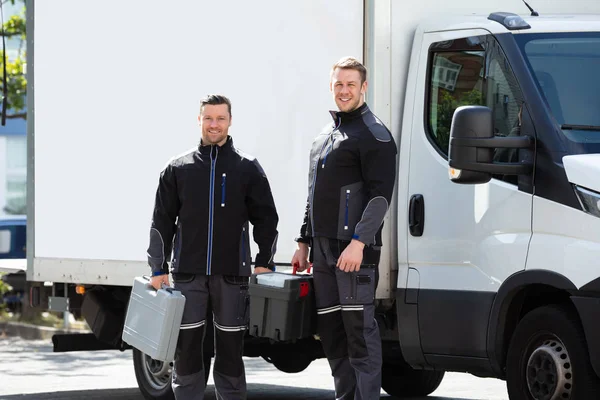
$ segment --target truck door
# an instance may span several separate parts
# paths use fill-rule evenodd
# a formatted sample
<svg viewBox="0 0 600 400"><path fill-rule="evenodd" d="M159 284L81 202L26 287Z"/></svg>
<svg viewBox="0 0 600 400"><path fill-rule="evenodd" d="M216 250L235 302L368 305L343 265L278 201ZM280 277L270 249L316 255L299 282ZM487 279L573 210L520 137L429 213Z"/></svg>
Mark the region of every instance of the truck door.
<svg viewBox="0 0 600 400"><path fill-rule="evenodd" d="M428 363L442 365L453 362L452 356L486 357L486 336L490 309L495 295L502 282L513 273L524 269L531 233L532 187L521 185L516 176L496 176L487 184L461 186L449 180L447 156L453 111L460 105L485 105L493 110L495 134L499 136L521 135L521 122L528 115L519 86L501 49L494 37L484 30L426 33L422 44L410 143L409 208L408 262L409 266L408 289L418 289L418 322L422 350ZM500 161L518 161L518 151L496 150L495 159Z"/></svg>

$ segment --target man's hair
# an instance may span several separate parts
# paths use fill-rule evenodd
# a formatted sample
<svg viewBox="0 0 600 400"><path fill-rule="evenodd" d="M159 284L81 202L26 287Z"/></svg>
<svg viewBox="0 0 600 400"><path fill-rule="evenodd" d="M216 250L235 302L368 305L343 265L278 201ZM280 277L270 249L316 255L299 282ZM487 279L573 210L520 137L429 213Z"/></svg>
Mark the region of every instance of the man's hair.
<svg viewBox="0 0 600 400"><path fill-rule="evenodd" d="M205 105L215 105L226 104L228 108L228 111L231 118L232 113L231 112L231 101L226 97L222 95L209 94L201 100L200 105L200 111L201 113Z"/></svg>
<svg viewBox="0 0 600 400"><path fill-rule="evenodd" d="M353 57L343 57L335 63L332 67L331 72L331 77L337 68L344 69L350 69L358 71L360 74L361 80L361 84L365 82L367 78L367 70L365 66L359 61Z"/></svg>

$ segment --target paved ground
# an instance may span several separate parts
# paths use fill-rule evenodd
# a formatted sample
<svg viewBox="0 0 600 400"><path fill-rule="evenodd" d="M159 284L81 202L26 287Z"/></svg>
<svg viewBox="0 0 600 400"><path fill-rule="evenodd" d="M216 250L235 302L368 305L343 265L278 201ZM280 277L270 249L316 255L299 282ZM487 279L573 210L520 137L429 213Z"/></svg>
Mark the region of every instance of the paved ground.
<svg viewBox="0 0 600 400"><path fill-rule="evenodd" d="M81 400L100 399L123 400L144 400L137 388L130 351L122 352L110 351L53 353L51 343L47 340L25 340L14 337L0 338L0 400L20 399L25 400ZM332 384L328 364L323 360L316 361L300 374L287 374L279 371L262 359L246 358L247 379L249 383L249 400L333 400ZM420 399L441 400L508 400L504 382L498 380L477 378L467 374L449 373L438 390L430 397ZM205 400L214 400L211 384ZM381 399L394 399L383 392Z"/></svg>

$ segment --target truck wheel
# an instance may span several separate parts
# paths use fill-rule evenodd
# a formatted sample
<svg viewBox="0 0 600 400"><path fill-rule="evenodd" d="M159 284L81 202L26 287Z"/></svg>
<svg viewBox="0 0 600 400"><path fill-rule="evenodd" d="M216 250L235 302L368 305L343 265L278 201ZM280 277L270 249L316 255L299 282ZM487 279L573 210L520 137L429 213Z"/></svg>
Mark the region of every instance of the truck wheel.
<svg viewBox="0 0 600 400"><path fill-rule="evenodd" d="M382 370L382 387L388 394L399 398L408 397L414 397L427 396L436 390L442 382L445 372L443 371L419 370L413 370L408 367L389 364L384 364Z"/></svg>
<svg viewBox="0 0 600 400"><path fill-rule="evenodd" d="M584 333L575 311L563 306L552 305L538 308L528 313L519 323L511 339L508 351L506 369L508 395L512 399L546 400L569 399L600 399L600 382L591 365Z"/></svg>
<svg viewBox="0 0 600 400"><path fill-rule="evenodd" d="M133 353L134 368L137 382L140 389L145 398L149 400L174 400L174 395L171 388L171 380L173 364L155 360L138 350L134 348ZM211 360L211 356L208 355L204 357L205 383L207 383L210 375Z"/></svg>
<svg viewBox="0 0 600 400"><path fill-rule="evenodd" d="M136 378L139 388L145 399L152 400L175 400L171 387L171 377L173 364L155 360L135 348L133 350L133 361Z"/></svg>
<svg viewBox="0 0 600 400"><path fill-rule="evenodd" d="M263 356L263 359L268 362L273 364L277 369L283 372L290 373L296 373L300 372L304 370L311 364L312 360L307 356L303 354L287 354L283 353L282 355L272 356Z"/></svg>

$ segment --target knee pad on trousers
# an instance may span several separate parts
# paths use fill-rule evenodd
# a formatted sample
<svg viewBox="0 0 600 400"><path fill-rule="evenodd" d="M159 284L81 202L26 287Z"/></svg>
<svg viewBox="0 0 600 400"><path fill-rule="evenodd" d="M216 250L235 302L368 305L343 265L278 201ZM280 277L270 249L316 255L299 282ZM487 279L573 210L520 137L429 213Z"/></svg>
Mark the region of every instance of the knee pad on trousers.
<svg viewBox="0 0 600 400"><path fill-rule="evenodd" d="M178 375L184 376L196 373L203 369L203 345L202 341L204 336L205 325L197 328L184 330L180 330L175 356L175 369Z"/></svg>
<svg viewBox="0 0 600 400"><path fill-rule="evenodd" d="M344 326L340 310L326 314L318 315L317 321L318 323L318 331L326 357L330 360L344 358L348 356L348 343Z"/></svg>
<svg viewBox="0 0 600 400"><path fill-rule="evenodd" d="M362 311L344 311L342 314L347 335L349 358L363 358L368 356L368 351L365 336L369 333L365 331L364 314Z"/></svg>
<svg viewBox="0 0 600 400"><path fill-rule="evenodd" d="M215 358L214 369L220 373L227 376L236 377L242 375L244 371L244 367L242 359L243 353L243 341L244 331L238 331L232 332L222 331L217 329L215 333L216 338L215 343L215 350L216 356Z"/></svg>

